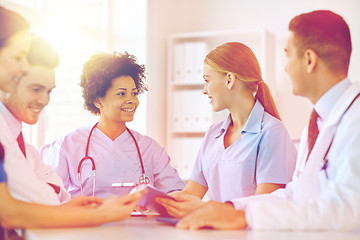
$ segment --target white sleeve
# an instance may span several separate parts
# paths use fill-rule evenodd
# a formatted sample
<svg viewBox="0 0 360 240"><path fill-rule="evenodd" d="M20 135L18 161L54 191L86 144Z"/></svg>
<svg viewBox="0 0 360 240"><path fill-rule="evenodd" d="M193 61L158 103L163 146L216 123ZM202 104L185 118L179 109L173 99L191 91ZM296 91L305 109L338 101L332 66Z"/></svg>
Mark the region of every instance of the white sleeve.
<svg viewBox="0 0 360 240"><path fill-rule="evenodd" d="M60 187L60 192L57 194L60 202L62 203L70 200L70 196L67 192L62 181L62 180L51 166L46 164L42 162L41 158L37 150L32 146L27 144L27 149L31 157L30 159L33 161L35 174L38 178L46 183L54 184L55 185L59 187Z"/></svg>
<svg viewBox="0 0 360 240"><path fill-rule="evenodd" d="M50 144L50 145L42 157L42 161L47 164L51 166L55 171L62 181L63 185L65 189L68 189L71 183L70 179L69 168L67 159L66 154L63 148L62 147L62 142L59 138Z"/></svg>
<svg viewBox="0 0 360 240"><path fill-rule="evenodd" d="M293 230L297 231L310 230L352 230L358 228L360 224L360 194L348 188L336 186L336 184L330 184L329 188L332 190L325 193L319 198L310 200L302 203L294 201L290 199L282 198L277 197L266 201L254 201L247 204L245 209L247 218L251 219L249 227L255 230Z"/></svg>
<svg viewBox="0 0 360 240"><path fill-rule="evenodd" d="M250 203L257 201L263 201L263 200L267 201L271 199L278 199L276 198L282 199L280 198L287 199L292 199L292 194L293 196L292 189L292 182L291 182L287 184L285 188L278 189L270 194L262 194L249 196L236 199L233 199L229 201L233 204L236 209L246 209L247 205Z"/></svg>
<svg viewBox="0 0 360 240"><path fill-rule="evenodd" d="M43 204L54 205L58 205L60 202L57 195L54 191L54 189L36 175L33 161L29 161L25 159L20 150L16 149L15 146L9 147L8 145L5 151L5 169L7 174L8 180L7 184L10 192L14 198L25 201ZM27 151L27 155L31 155L31 151Z"/></svg>

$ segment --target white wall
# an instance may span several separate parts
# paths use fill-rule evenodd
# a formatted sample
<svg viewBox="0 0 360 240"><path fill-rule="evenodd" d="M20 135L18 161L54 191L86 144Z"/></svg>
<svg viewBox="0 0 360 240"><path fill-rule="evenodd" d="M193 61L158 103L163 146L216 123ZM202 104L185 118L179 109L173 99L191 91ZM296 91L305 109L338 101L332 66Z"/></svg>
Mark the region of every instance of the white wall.
<svg viewBox="0 0 360 240"><path fill-rule="evenodd" d="M138 63L146 65L146 13L147 4L146 0L111 0L109 8L111 9L110 18L111 37L109 44L109 51L115 51L122 52L126 51L130 54L136 56ZM127 124L127 126L141 133L146 134L146 121L147 99L147 92L139 96L140 105L138 107L133 121Z"/></svg>
<svg viewBox="0 0 360 240"><path fill-rule="evenodd" d="M99 52L126 51L136 56L139 62L144 64L146 60L146 0L102 0L89 2L85 0L74 2L66 0L56 2L52 0L37 0L38 4L31 2L6 0L0 4L24 16L30 23L32 31L44 36L58 51L60 58L60 63L56 70L56 87L52 93L50 103L43 111L38 124L31 126L24 125L24 134L26 141L39 148L43 145L80 127L93 124L100 119L84 109L81 89L79 85L82 66L90 56ZM139 97L141 103L138 109L133 122L128 125L141 133L146 133L146 94ZM57 9L50 8L50 4L58 4Z"/></svg>
<svg viewBox="0 0 360 240"><path fill-rule="evenodd" d="M271 88L280 112L293 138L298 138L303 127L308 119L311 106L308 100L292 95L289 77L284 72L284 49L288 31L288 23L295 16L301 13L319 9L329 9L343 16L349 25L352 34L353 50L349 74L352 79L360 82L360 78L355 78L360 75L360 69L354 65L360 61L360 1L356 0L265 0L255 0L251 1L239 0L148 0L148 27L147 31L148 37L147 63L149 73L148 80L150 88L148 97L147 133L165 146L166 93L167 41L169 35L175 33L182 32L205 31L235 29L266 29L276 34L278 39L277 54L274 58L276 62L276 78L277 84Z"/></svg>
<svg viewBox="0 0 360 240"><path fill-rule="evenodd" d="M84 42L79 45L68 45L66 49L59 50L61 62L56 71L57 75L57 86L53 93L49 104L45 111L46 122L44 143L48 143L82 126L92 125L100 119L97 115L96 117L82 107L84 102L79 84L82 67L85 62L90 56L99 52L122 52L127 51L137 57L139 63L144 64L146 60L146 0L134 0L130 1L124 0L109 0L103 8L104 32L98 32L98 34L107 34L107 36L101 36L100 39L107 39L101 43L96 45L86 47L86 55L79 53L85 43ZM146 109L146 94L140 96L140 105L136 113L134 120L128 126L142 133L146 133L145 125ZM72 54L65 54L65 50L73 53L75 57L83 56L83 58L73 63L72 66L75 70L70 71L62 67L72 60Z"/></svg>

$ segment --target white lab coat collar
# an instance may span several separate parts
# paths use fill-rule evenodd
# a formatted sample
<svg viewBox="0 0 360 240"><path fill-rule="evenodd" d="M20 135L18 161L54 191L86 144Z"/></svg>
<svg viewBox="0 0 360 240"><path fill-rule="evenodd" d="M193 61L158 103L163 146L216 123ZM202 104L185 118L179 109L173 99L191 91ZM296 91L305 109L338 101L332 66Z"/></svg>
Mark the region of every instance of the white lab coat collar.
<svg viewBox="0 0 360 240"><path fill-rule="evenodd" d="M341 97L351 84L350 80L349 78L345 78L339 82L330 89L318 100L314 106L314 108L318 114L320 118L318 121L318 126L320 131L327 120L331 114L331 112L335 105Z"/></svg>
<svg viewBox="0 0 360 240"><path fill-rule="evenodd" d="M323 129L319 133L318 138L310 155L305 165L307 151L298 151L303 154L298 156L298 160L300 165L303 170L302 176L307 178L311 178L311 176L315 176L314 172L318 171L323 165L323 158L336 132L338 124L347 108L356 96L360 91L358 84L352 83L346 90L338 100L332 109L328 119L324 124ZM307 142L307 137L302 137L302 141L300 145L299 149L305 149ZM307 130L302 133L307 135Z"/></svg>
<svg viewBox="0 0 360 240"><path fill-rule="evenodd" d="M22 123L18 120L15 117L6 107L0 100L0 112L3 116L5 121L9 127L10 131L16 140L22 130Z"/></svg>

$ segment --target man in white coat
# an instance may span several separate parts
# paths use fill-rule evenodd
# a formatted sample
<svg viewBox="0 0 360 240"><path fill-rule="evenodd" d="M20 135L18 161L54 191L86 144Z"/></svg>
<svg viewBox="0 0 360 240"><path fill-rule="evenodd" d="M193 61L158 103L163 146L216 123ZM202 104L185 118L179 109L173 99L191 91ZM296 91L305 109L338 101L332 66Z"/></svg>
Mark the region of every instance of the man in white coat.
<svg viewBox="0 0 360 240"><path fill-rule="evenodd" d="M308 126L304 129L300 143L296 169L292 181L283 189L278 190L273 193L232 200L226 203L209 202L180 221L176 227L187 229L197 229L201 227L208 226L218 229L240 229L247 228L257 230L339 230L343 231L360 229L360 106L359 87L347 78L348 69L352 47L349 28L341 16L329 11L315 11L308 13L302 14L292 19L289 25L290 34L285 51L288 59L286 70L292 80L293 94L306 97L314 104L314 113Z"/></svg>
<svg viewBox="0 0 360 240"><path fill-rule="evenodd" d="M58 65L59 61L57 53L53 47L41 37L37 36L32 36L31 44L28 56L29 68L27 74L19 82L15 91L9 94L2 96L0 104L0 126L1 132L0 139L5 149L5 161L4 168L8 177L8 187L14 198L25 201L53 205L70 200L70 196L63 187L62 181L51 167L42 163L40 156L37 150L29 144L24 143L22 136L22 122L29 124L34 124L38 121L39 115L43 108L48 104L51 91L55 86L55 76L54 69Z"/></svg>

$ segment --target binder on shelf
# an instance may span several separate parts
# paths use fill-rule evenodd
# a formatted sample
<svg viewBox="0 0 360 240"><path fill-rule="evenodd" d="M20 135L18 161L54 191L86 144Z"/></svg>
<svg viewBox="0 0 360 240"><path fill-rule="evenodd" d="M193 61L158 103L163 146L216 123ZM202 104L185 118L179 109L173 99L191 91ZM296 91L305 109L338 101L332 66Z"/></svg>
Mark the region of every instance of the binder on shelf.
<svg viewBox="0 0 360 240"><path fill-rule="evenodd" d="M173 61L174 65L173 66L174 69L173 76L174 83L179 83L183 82L184 78L184 73L185 69L184 62L184 55L185 57L184 50L185 52L183 43L176 43L174 46L174 50Z"/></svg>
<svg viewBox="0 0 360 240"><path fill-rule="evenodd" d="M208 50L208 44L204 41L191 41L183 43L178 43L174 44L173 49L174 54L173 59L173 79L175 84L199 84L203 83L203 62Z"/></svg>
<svg viewBox="0 0 360 240"><path fill-rule="evenodd" d="M183 125L184 105L184 98L181 91L175 91L172 95L172 107L171 112L172 110L171 119L171 126L173 131L181 131L179 130L183 129Z"/></svg>
<svg viewBox="0 0 360 240"><path fill-rule="evenodd" d="M198 90L183 90L181 91L175 91L172 96L173 107L172 110L172 131L177 132L204 132L208 129L212 122L212 111L211 106L208 101L207 97Z"/></svg>
<svg viewBox="0 0 360 240"><path fill-rule="evenodd" d="M208 46L206 42L204 41L200 41L198 42L194 42L194 49L195 47L194 55L194 59L193 80L191 80L195 83L204 83L203 74L203 63L208 51Z"/></svg>
<svg viewBox="0 0 360 240"><path fill-rule="evenodd" d="M185 43L184 44L184 81L183 79L184 84L187 83L191 83L193 78L194 71L194 67L195 61L193 55L195 50L195 46L193 42L187 42Z"/></svg>

